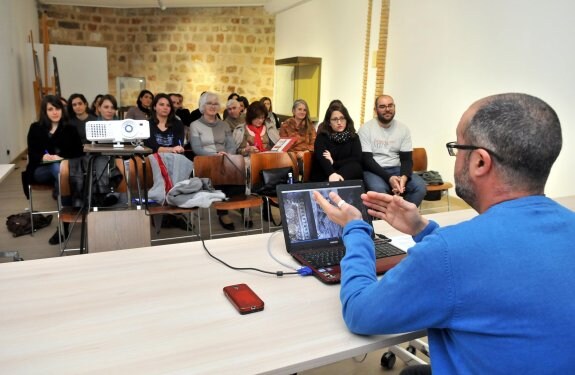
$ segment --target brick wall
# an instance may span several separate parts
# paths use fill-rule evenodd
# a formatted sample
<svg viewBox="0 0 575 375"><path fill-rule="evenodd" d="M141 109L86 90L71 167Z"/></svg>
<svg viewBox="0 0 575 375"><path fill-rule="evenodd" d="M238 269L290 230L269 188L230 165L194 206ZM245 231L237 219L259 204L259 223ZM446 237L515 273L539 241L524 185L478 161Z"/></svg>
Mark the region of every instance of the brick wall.
<svg viewBox="0 0 575 375"><path fill-rule="evenodd" d="M46 12L51 44L91 46L107 48L108 56L109 92L116 95L116 77L145 77L147 89L155 93L164 92L180 92L185 96L184 104L191 109L196 108L200 93L207 90L218 92L223 102L231 92L237 92L247 97L250 102L264 96L273 97L274 71L275 19L261 7L191 8L170 8L163 11L151 8L139 9L126 9L47 5L39 5L39 12ZM135 103L135 97L127 102L123 96L122 102Z"/></svg>

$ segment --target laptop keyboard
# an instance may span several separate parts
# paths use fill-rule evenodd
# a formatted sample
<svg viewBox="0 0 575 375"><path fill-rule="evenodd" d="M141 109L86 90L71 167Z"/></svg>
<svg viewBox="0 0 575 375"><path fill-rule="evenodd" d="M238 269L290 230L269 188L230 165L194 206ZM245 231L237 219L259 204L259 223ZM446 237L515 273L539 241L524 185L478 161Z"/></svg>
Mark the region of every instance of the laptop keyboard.
<svg viewBox="0 0 575 375"><path fill-rule="evenodd" d="M317 269L339 265L341 260L345 254L345 248L326 248L324 249L316 249L312 252L307 253L305 252L300 254L304 259ZM393 245L388 241L376 239L374 240L375 248L375 255L377 259L382 258L399 255L404 255L406 252Z"/></svg>

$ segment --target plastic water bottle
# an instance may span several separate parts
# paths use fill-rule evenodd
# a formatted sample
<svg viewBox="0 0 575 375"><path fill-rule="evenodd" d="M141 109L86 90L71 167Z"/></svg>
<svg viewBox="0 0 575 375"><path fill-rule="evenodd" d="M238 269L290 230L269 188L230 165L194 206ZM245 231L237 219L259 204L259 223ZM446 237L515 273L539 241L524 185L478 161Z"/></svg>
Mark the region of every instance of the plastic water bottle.
<svg viewBox="0 0 575 375"><path fill-rule="evenodd" d="M291 171L290 173L289 171L287 181L288 184L292 184L294 183L293 179L293 175Z"/></svg>

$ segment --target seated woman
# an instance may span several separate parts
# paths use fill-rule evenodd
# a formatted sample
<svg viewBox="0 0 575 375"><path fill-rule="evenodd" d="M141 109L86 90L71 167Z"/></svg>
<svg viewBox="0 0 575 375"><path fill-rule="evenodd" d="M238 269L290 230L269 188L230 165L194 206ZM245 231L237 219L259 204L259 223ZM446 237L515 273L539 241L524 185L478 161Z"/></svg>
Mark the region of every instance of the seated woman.
<svg viewBox="0 0 575 375"><path fill-rule="evenodd" d="M260 103L264 104L268 113L266 120L266 123L270 122L270 123L278 129L279 129L281 124L277 115L273 112L272 103L271 99L268 97L263 97L260 99Z"/></svg>
<svg viewBox="0 0 575 375"><path fill-rule="evenodd" d="M107 94L102 96L100 103L98 107L98 120L106 120L104 121L118 120L117 112L118 108L117 100L112 94Z"/></svg>
<svg viewBox="0 0 575 375"><path fill-rule="evenodd" d="M361 161L362 157L361 143L354 127L354 123L347 110L343 105L337 103L331 105L326 112L323 123L325 125L319 130L315 141L314 154L310 179L313 181L339 181L353 179L362 179L363 174Z"/></svg>
<svg viewBox="0 0 575 375"><path fill-rule="evenodd" d="M92 103L88 112L93 115L97 118L101 115L99 113L99 109L101 102L101 101L104 95L102 94L97 94L92 102Z"/></svg>
<svg viewBox="0 0 575 375"><path fill-rule="evenodd" d="M302 99L298 99L294 103L292 107L293 116L282 123L279 131L280 137L291 137L295 138L295 142L289 151L303 152L310 151L314 151L314 144L316 136L316 132L312 121L309 116L309 108L306 102Z"/></svg>
<svg viewBox="0 0 575 375"><path fill-rule="evenodd" d="M212 92L206 92L200 97L199 104L199 109L202 114L201 118L193 122L190 127L190 144L195 155L235 154L237 147L232 136L232 132L229 126L224 122L218 118L220 106L219 96ZM228 230L235 230L234 224L227 211L221 210L217 212L219 221L222 227ZM245 193L245 186L229 186L213 186L223 191L227 197Z"/></svg>
<svg viewBox="0 0 575 375"><path fill-rule="evenodd" d="M42 99L39 120L30 125L27 137L28 157L28 162L26 173L28 181L34 183L54 185L53 196L56 200L59 194L58 185L58 177L60 169L60 160L79 157L83 156L83 145L80 137L75 127L69 124L62 102L58 96L48 95ZM58 230L50 239L50 244L58 244Z"/></svg>
<svg viewBox="0 0 575 375"><path fill-rule="evenodd" d="M137 100L136 106L129 108L124 118L130 119L141 120L149 120L151 116L152 109L152 105L154 98L154 96L151 91L147 90L142 90L139 94Z"/></svg>
<svg viewBox="0 0 575 375"><path fill-rule="evenodd" d="M68 102L68 113L70 120L70 124L76 127L81 139L83 144L89 143L86 137L86 122L90 121L94 121L98 118L96 116L88 112L88 103L84 95L78 93L74 93L69 97Z"/></svg>
<svg viewBox="0 0 575 375"><path fill-rule="evenodd" d="M276 127L272 124L266 122L267 114L265 106L259 102L254 102L248 106L246 114L246 123L238 125L234 130L233 135L234 139L239 146L236 152L248 157L251 153L269 151L275 142L279 141L279 134Z"/></svg>
<svg viewBox="0 0 575 375"><path fill-rule="evenodd" d="M155 154L157 152L164 153L176 153L180 154L184 152L184 137L185 131L183 123L176 117L173 105L168 95L163 93L156 95L151 105L150 130L150 137L144 141L145 146L151 148Z"/></svg>

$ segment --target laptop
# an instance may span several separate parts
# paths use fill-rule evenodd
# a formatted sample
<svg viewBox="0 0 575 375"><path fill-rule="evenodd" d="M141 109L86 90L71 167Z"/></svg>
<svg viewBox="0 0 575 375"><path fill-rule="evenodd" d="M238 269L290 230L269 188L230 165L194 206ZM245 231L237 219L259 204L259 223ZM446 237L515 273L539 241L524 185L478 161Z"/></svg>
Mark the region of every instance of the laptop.
<svg viewBox="0 0 575 375"><path fill-rule="evenodd" d="M310 267L317 278L325 283L332 284L340 282L340 269L339 262L345 253L345 249L342 238L343 228L331 221L315 201L312 195L314 191L318 191L329 200L328 195L333 190L348 203L353 205L361 211L365 221L372 226L372 220L361 200L361 195L365 190L362 180L350 180L346 181L288 184L277 185L277 192L286 248L289 254L304 266ZM406 252L391 244L389 239L382 239L374 235L373 241L376 247L376 274L382 274L397 264L406 256Z"/></svg>

